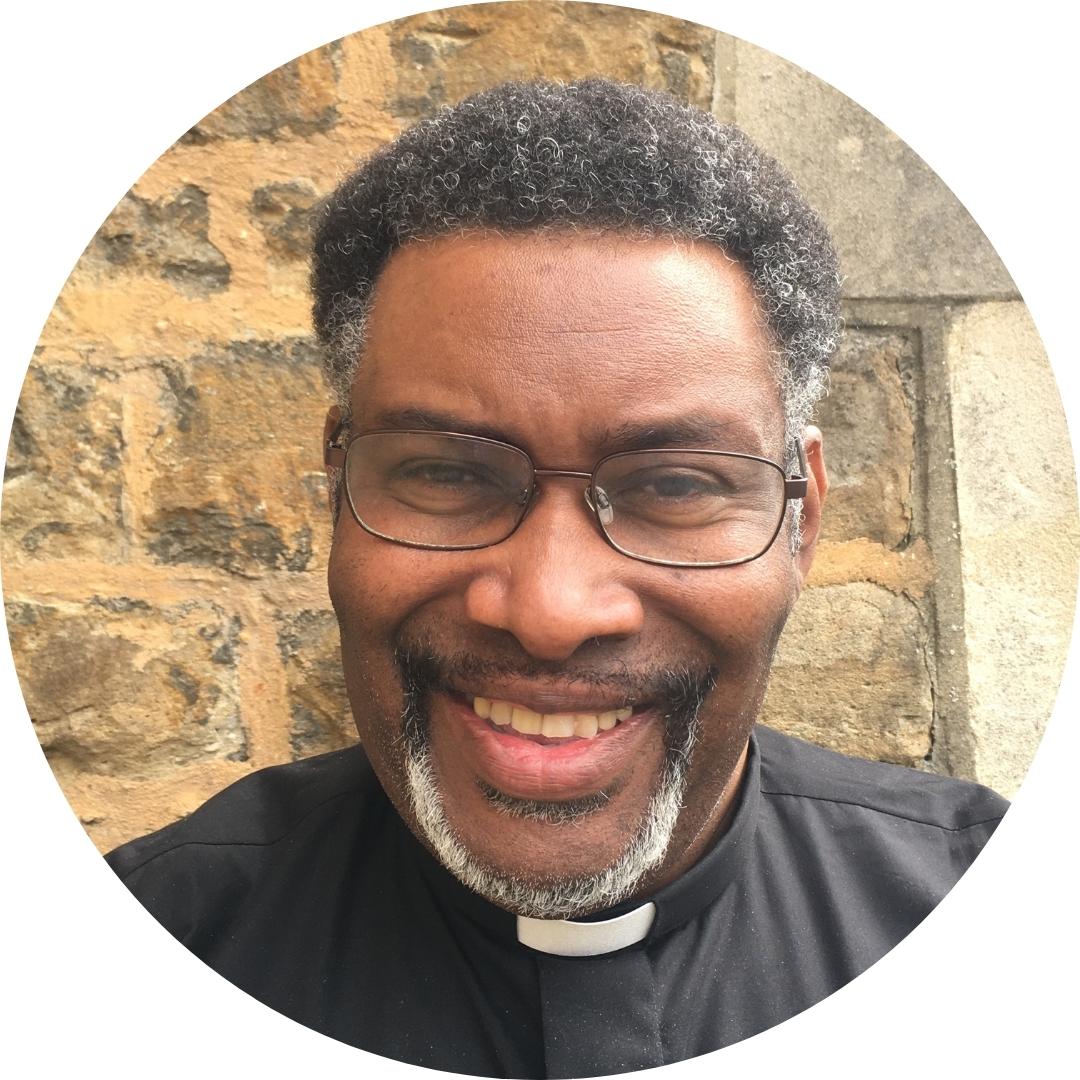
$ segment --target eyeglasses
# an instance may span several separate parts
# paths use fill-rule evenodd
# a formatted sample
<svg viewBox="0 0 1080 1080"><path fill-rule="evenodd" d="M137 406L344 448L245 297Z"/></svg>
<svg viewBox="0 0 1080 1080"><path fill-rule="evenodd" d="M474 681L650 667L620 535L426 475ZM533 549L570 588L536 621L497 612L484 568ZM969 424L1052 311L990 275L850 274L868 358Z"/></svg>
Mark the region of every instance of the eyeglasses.
<svg viewBox="0 0 1080 1080"><path fill-rule="evenodd" d="M410 547L444 551L481 549L503 542L517 530L533 505L541 480L560 477L587 481L582 494L608 545L630 558L662 566L713 568L749 562L766 553L780 532L788 502L807 496L806 461L801 441L797 447L801 476L787 478L782 467L772 460L742 453L695 449L649 449L610 454L599 461L591 472L536 468L528 455L516 446L480 436L419 430L377 431L358 435L345 447L338 443L343 424L338 426L325 446L325 465L343 470L347 500L356 523L369 534Z"/></svg>

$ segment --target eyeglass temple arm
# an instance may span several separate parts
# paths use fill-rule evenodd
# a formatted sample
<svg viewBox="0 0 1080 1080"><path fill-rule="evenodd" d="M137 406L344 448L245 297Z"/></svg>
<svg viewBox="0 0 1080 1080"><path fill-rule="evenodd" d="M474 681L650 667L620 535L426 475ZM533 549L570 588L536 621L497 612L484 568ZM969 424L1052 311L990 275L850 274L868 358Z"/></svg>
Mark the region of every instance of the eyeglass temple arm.
<svg viewBox="0 0 1080 1080"><path fill-rule="evenodd" d="M784 479L785 500L801 499L806 497L808 488L808 469L802 439L796 440L796 448L798 457L800 476Z"/></svg>
<svg viewBox="0 0 1080 1080"><path fill-rule="evenodd" d="M339 444L338 440L345 426L345 420L340 420L324 445L324 466L328 468L335 468L340 469L344 467L346 448Z"/></svg>

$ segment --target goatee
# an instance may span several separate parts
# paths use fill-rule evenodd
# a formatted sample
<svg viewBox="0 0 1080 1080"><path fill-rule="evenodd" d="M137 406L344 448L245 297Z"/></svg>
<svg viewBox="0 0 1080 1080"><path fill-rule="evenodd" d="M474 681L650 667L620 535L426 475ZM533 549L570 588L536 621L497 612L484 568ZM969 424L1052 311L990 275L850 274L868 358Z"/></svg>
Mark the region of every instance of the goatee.
<svg viewBox="0 0 1080 1080"><path fill-rule="evenodd" d="M667 670L634 677L623 671L616 677L596 672L574 671L574 681L602 684L617 682L626 700L648 700L663 709L665 757L657 785L631 842L611 865L590 875L514 878L480 861L464 846L447 819L432 760L430 744L430 705L432 694L482 675L528 676L541 671L550 675L550 666L538 664L508 666L469 657L442 658L429 648L401 646L394 651L404 693L401 729L409 797L416 822L439 860L464 884L497 905L518 914L539 918L571 918L612 906L632 894L647 874L664 860L682 807L691 756L699 735L699 709L716 682L716 670ZM516 798L482 785L481 790L487 800L505 814L558 825L580 819L600 809L607 802L604 792L573 800L544 802Z"/></svg>

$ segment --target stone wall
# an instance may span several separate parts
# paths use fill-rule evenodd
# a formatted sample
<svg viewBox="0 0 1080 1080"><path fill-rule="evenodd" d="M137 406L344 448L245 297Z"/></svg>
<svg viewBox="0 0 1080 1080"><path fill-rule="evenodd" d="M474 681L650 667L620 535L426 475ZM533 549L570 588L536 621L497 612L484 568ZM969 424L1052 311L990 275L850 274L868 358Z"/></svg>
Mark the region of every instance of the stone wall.
<svg viewBox="0 0 1080 1080"><path fill-rule="evenodd" d="M324 578L329 532L319 438L327 402L308 321L306 254L309 210L353 161L437 107L505 77L604 75L661 87L741 125L785 162L832 226L845 263L847 334L821 414L833 487L813 581L783 638L765 717L782 728L846 751L985 780L1010 793L1021 778L1051 706L1067 643L1080 541L1065 424L1041 346L1011 281L982 234L937 178L892 134L834 90L766 52L700 26L628 9L542 2L462 8L402 20L329 44L268 75L200 121L136 183L91 241L58 300L28 371L12 435L4 484L2 551L9 631L29 711L59 780L90 834L103 850L188 812L220 787L256 768L340 746L352 738Z"/></svg>

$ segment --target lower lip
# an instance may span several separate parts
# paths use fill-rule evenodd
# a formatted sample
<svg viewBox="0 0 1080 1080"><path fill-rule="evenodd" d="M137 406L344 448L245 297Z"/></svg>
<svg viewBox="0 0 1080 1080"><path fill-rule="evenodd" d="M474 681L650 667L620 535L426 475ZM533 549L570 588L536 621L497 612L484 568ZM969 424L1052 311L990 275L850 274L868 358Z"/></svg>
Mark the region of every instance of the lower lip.
<svg viewBox="0 0 1080 1080"><path fill-rule="evenodd" d="M476 714L470 705L440 693L437 701L447 709L451 737L476 776L500 792L521 799L552 800L581 798L610 788L634 766L640 764L642 747L658 727L656 710L644 710L591 739L575 738L546 744L497 727Z"/></svg>

